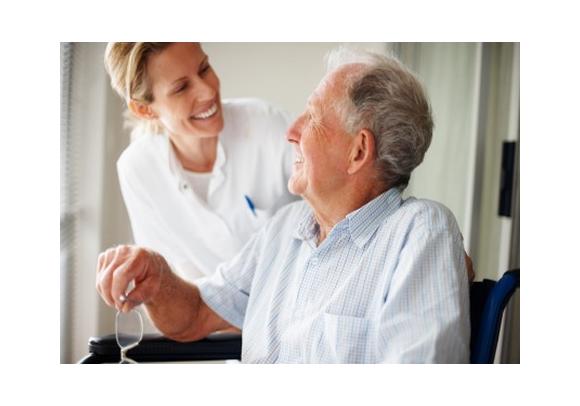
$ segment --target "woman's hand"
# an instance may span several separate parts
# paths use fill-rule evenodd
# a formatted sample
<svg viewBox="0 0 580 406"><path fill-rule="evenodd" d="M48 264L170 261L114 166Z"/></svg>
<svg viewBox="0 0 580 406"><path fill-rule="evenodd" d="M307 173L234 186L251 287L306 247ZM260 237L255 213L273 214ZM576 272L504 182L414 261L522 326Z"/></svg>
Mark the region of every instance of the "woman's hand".
<svg viewBox="0 0 580 406"><path fill-rule="evenodd" d="M136 246L121 245L114 248L110 248L99 255L96 273L96 288L101 297L109 306L114 307L118 310L125 312L142 303L151 302L159 292L163 275L171 270L162 256L150 250ZM134 287L129 293L127 290L131 281L135 283Z"/></svg>

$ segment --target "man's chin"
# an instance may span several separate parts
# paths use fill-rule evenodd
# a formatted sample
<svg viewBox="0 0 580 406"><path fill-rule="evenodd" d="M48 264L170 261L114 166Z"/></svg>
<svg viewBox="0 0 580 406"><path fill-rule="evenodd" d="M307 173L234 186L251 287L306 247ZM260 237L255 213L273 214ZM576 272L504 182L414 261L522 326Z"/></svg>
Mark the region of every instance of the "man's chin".
<svg viewBox="0 0 580 406"><path fill-rule="evenodd" d="M297 196L301 196L303 192L303 187L301 187L298 185L296 184L298 183L291 178L290 178L288 182L288 191L292 194Z"/></svg>

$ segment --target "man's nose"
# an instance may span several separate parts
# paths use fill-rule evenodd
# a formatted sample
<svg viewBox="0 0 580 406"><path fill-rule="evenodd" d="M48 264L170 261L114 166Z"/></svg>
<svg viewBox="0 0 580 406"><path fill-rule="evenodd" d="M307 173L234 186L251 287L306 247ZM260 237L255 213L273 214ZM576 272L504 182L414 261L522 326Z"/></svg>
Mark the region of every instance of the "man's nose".
<svg viewBox="0 0 580 406"><path fill-rule="evenodd" d="M286 135L288 142L293 143L299 143L301 135L301 133L304 121L304 114L300 115L289 128Z"/></svg>

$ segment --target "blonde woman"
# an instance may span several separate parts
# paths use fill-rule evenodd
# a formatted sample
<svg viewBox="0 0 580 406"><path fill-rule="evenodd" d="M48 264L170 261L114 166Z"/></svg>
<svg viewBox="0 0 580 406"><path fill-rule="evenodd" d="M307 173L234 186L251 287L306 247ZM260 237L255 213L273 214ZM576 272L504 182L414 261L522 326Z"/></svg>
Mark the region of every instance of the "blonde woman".
<svg viewBox="0 0 580 406"><path fill-rule="evenodd" d="M221 100L219 79L200 43L108 43L104 61L113 87L124 99L130 112L146 130L130 144L118 160L117 169L122 192L131 222L135 243L161 253L179 275L188 280L212 274L219 263L231 259L258 228L279 208L297 198L288 192L287 185L293 161L293 153L284 136L290 121L289 117L263 101L253 99Z"/></svg>

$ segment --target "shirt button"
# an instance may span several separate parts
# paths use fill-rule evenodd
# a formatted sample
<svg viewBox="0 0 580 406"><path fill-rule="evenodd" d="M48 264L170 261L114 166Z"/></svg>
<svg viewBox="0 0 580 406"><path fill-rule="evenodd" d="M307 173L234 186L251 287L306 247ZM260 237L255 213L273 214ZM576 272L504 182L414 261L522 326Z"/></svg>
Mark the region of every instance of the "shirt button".
<svg viewBox="0 0 580 406"><path fill-rule="evenodd" d="M186 190L188 189L188 185L185 183L184 182L181 186L182 190Z"/></svg>

